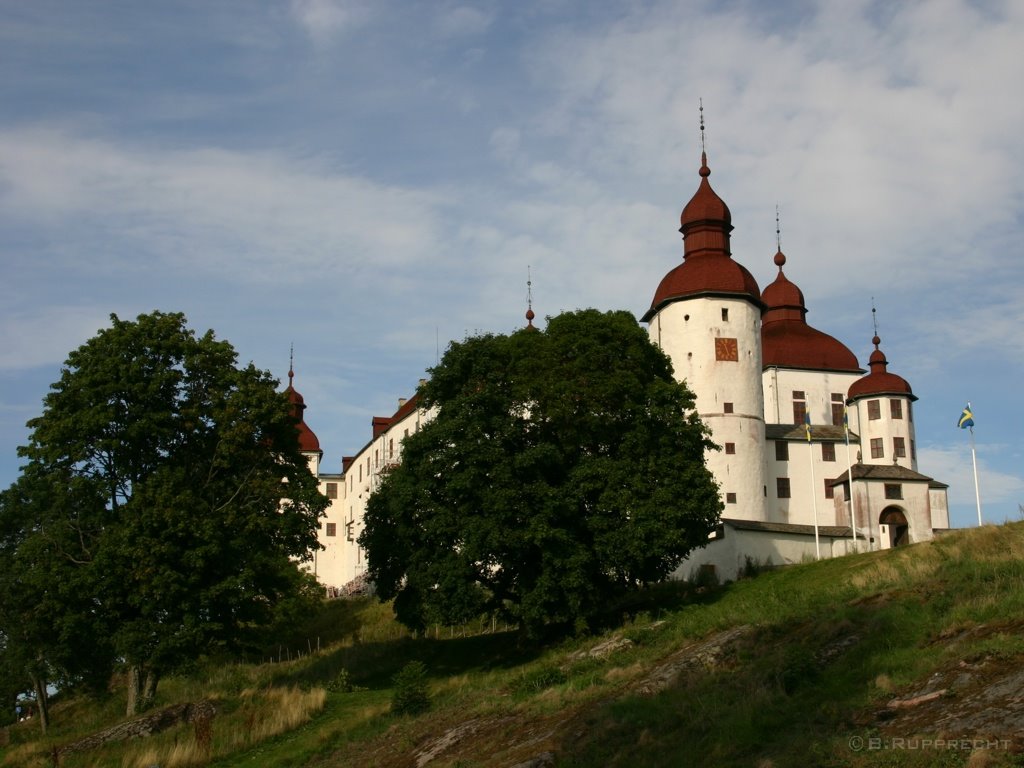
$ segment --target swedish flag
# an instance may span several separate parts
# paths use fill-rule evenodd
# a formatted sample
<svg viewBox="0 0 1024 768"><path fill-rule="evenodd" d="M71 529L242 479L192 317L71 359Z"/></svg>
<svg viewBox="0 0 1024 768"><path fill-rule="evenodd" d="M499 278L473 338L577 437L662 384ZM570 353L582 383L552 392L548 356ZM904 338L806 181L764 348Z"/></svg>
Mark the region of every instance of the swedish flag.
<svg viewBox="0 0 1024 768"><path fill-rule="evenodd" d="M844 404L843 419L843 425L847 438L849 435L849 418L848 409Z"/></svg>
<svg viewBox="0 0 1024 768"><path fill-rule="evenodd" d="M805 413L804 425L805 425L806 438L808 442L811 442L812 437L811 434L811 418L809 413Z"/></svg>
<svg viewBox="0 0 1024 768"><path fill-rule="evenodd" d="M969 402L963 410L958 422L958 427L962 429L967 428L972 428L975 424L970 404Z"/></svg>

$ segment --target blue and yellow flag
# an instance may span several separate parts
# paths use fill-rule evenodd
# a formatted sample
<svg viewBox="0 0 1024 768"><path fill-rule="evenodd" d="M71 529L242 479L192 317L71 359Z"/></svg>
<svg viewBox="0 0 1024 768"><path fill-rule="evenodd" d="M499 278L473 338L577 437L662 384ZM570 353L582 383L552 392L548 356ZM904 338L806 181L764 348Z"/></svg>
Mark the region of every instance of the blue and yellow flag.
<svg viewBox="0 0 1024 768"><path fill-rule="evenodd" d="M808 442L811 442L812 437L811 434L811 418L809 413L805 413L805 426L806 438Z"/></svg>
<svg viewBox="0 0 1024 768"><path fill-rule="evenodd" d="M846 405L844 405L843 418L843 424L845 433L848 438L849 436L849 418L848 409Z"/></svg>
<svg viewBox="0 0 1024 768"><path fill-rule="evenodd" d="M975 425L970 404L969 402L963 410L958 422L958 427L962 429L967 428L971 428Z"/></svg>

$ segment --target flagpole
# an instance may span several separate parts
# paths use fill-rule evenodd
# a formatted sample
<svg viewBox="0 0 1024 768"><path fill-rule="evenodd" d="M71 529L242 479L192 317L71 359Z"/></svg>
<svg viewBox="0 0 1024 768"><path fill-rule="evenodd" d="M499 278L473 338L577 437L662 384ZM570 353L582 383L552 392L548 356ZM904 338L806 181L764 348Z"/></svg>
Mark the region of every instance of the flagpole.
<svg viewBox="0 0 1024 768"><path fill-rule="evenodd" d="M846 449L848 465L849 495L849 500L852 542L855 552L857 547L857 532L853 500L853 487L852 464L850 452L850 447L849 430L847 424L846 433Z"/></svg>
<svg viewBox="0 0 1024 768"><path fill-rule="evenodd" d="M976 501L978 520L978 526L982 527L982 516L980 498L980 493L976 458L975 439L972 425L970 428L970 438L973 468L974 480L976 495Z"/></svg>
<svg viewBox="0 0 1024 768"><path fill-rule="evenodd" d="M811 488L811 495L814 518L814 525L816 552L816 559L821 559L816 493L817 489L814 472L814 468L813 445L811 441L811 424L810 415L808 412L805 416L805 430L808 446L810 468Z"/></svg>

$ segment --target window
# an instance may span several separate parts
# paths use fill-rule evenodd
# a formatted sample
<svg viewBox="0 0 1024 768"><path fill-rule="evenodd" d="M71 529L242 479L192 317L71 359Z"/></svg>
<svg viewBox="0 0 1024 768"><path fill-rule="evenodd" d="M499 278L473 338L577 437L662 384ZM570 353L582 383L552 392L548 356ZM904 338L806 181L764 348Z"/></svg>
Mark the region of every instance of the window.
<svg viewBox="0 0 1024 768"><path fill-rule="evenodd" d="M721 316L723 321L728 321L729 319L729 312L728 308L722 308L721 312Z"/></svg>
<svg viewBox="0 0 1024 768"><path fill-rule="evenodd" d="M346 536L346 540L350 542L355 542L354 529L354 521L349 521L345 523Z"/></svg>
<svg viewBox="0 0 1024 768"><path fill-rule="evenodd" d="M359 469L359 481L362 482L362 465L360 462Z"/></svg>
<svg viewBox="0 0 1024 768"><path fill-rule="evenodd" d="M790 481L788 477L779 477L777 480L777 497L781 499L786 498L790 498Z"/></svg>
<svg viewBox="0 0 1024 768"><path fill-rule="evenodd" d="M905 438L901 437L893 437L893 448L894 456L900 458L906 457L906 451Z"/></svg>
<svg viewBox="0 0 1024 768"><path fill-rule="evenodd" d="M831 405L832 424L838 426L842 426L844 422L845 406L841 403L837 403L833 402Z"/></svg>
<svg viewBox="0 0 1024 768"><path fill-rule="evenodd" d="M736 504L736 493L732 492L726 494L726 503L732 504Z"/></svg>
<svg viewBox="0 0 1024 768"><path fill-rule="evenodd" d="M902 401L897 399L889 399L891 415L891 419L903 419L902 406Z"/></svg>
<svg viewBox="0 0 1024 768"><path fill-rule="evenodd" d="M836 460L835 447L835 443L822 443L822 461L827 462L833 462Z"/></svg>
<svg viewBox="0 0 1024 768"><path fill-rule="evenodd" d="M337 499L338 495L338 484L335 482L328 482L326 485L326 497L329 499Z"/></svg>
<svg viewBox="0 0 1024 768"><path fill-rule="evenodd" d="M793 400L806 400L805 393L804 391L792 391Z"/></svg>
<svg viewBox="0 0 1024 768"><path fill-rule="evenodd" d="M877 420L881 418L880 413L880 400L869 400L867 404L868 408L868 416L869 420Z"/></svg>
<svg viewBox="0 0 1024 768"><path fill-rule="evenodd" d="M839 393L831 393L831 401L834 403L840 403L840 404L844 403L844 398L843 394Z"/></svg>
<svg viewBox="0 0 1024 768"><path fill-rule="evenodd" d="M883 438L872 438L870 442L871 453L871 457L876 459L885 457L884 456Z"/></svg>
<svg viewBox="0 0 1024 768"><path fill-rule="evenodd" d="M326 523L326 536L331 537L336 537L336 523Z"/></svg>
<svg viewBox="0 0 1024 768"><path fill-rule="evenodd" d="M389 443L388 454L389 458L393 457L394 451L394 444L393 446L394 441L393 438L389 438Z"/></svg>
<svg viewBox="0 0 1024 768"><path fill-rule="evenodd" d="M723 409L724 413L728 414L732 414L734 411L733 407L733 403L729 402L723 403Z"/></svg>
<svg viewBox="0 0 1024 768"><path fill-rule="evenodd" d="M825 499L834 499L834 488L833 483L836 481L833 479L824 479L825 493Z"/></svg>
<svg viewBox="0 0 1024 768"><path fill-rule="evenodd" d="M793 424L803 425L805 421L807 411L806 410L806 403L801 401L793 401Z"/></svg>
<svg viewBox="0 0 1024 768"><path fill-rule="evenodd" d="M788 461L789 459L788 443L784 441L775 441L776 461Z"/></svg>
<svg viewBox="0 0 1024 768"><path fill-rule="evenodd" d="M907 402L907 406L908 420L913 424L913 408L912 403Z"/></svg>
<svg viewBox="0 0 1024 768"><path fill-rule="evenodd" d="M731 455L736 453L735 447L735 443L726 442L724 446L725 453Z"/></svg>
<svg viewBox="0 0 1024 768"><path fill-rule="evenodd" d="M902 499L902 488L901 484L887 484L884 485L885 497L887 499Z"/></svg>

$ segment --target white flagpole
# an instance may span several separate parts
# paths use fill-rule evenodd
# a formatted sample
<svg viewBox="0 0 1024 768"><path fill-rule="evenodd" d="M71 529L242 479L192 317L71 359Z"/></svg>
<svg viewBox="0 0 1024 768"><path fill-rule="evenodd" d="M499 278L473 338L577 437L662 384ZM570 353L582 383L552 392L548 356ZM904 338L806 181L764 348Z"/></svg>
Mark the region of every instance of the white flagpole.
<svg viewBox="0 0 1024 768"><path fill-rule="evenodd" d="M846 424L846 448L848 467L848 479L849 501L852 543L855 551L857 547L857 532L853 499L853 487L852 464L850 452L850 445L848 424Z"/></svg>
<svg viewBox="0 0 1024 768"><path fill-rule="evenodd" d="M982 526L982 515L980 499L980 494L976 459L975 440L972 426L970 428L970 437L974 480L976 495L976 501L979 528Z"/></svg>
<svg viewBox="0 0 1024 768"><path fill-rule="evenodd" d="M819 534L818 515L816 500L816 484L813 465L814 461L813 452L813 445L808 437L808 446L810 463L811 491L812 504L814 513L814 524L816 551L816 559L820 560L821 558ZM809 426L808 429L808 436L809 434Z"/></svg>

